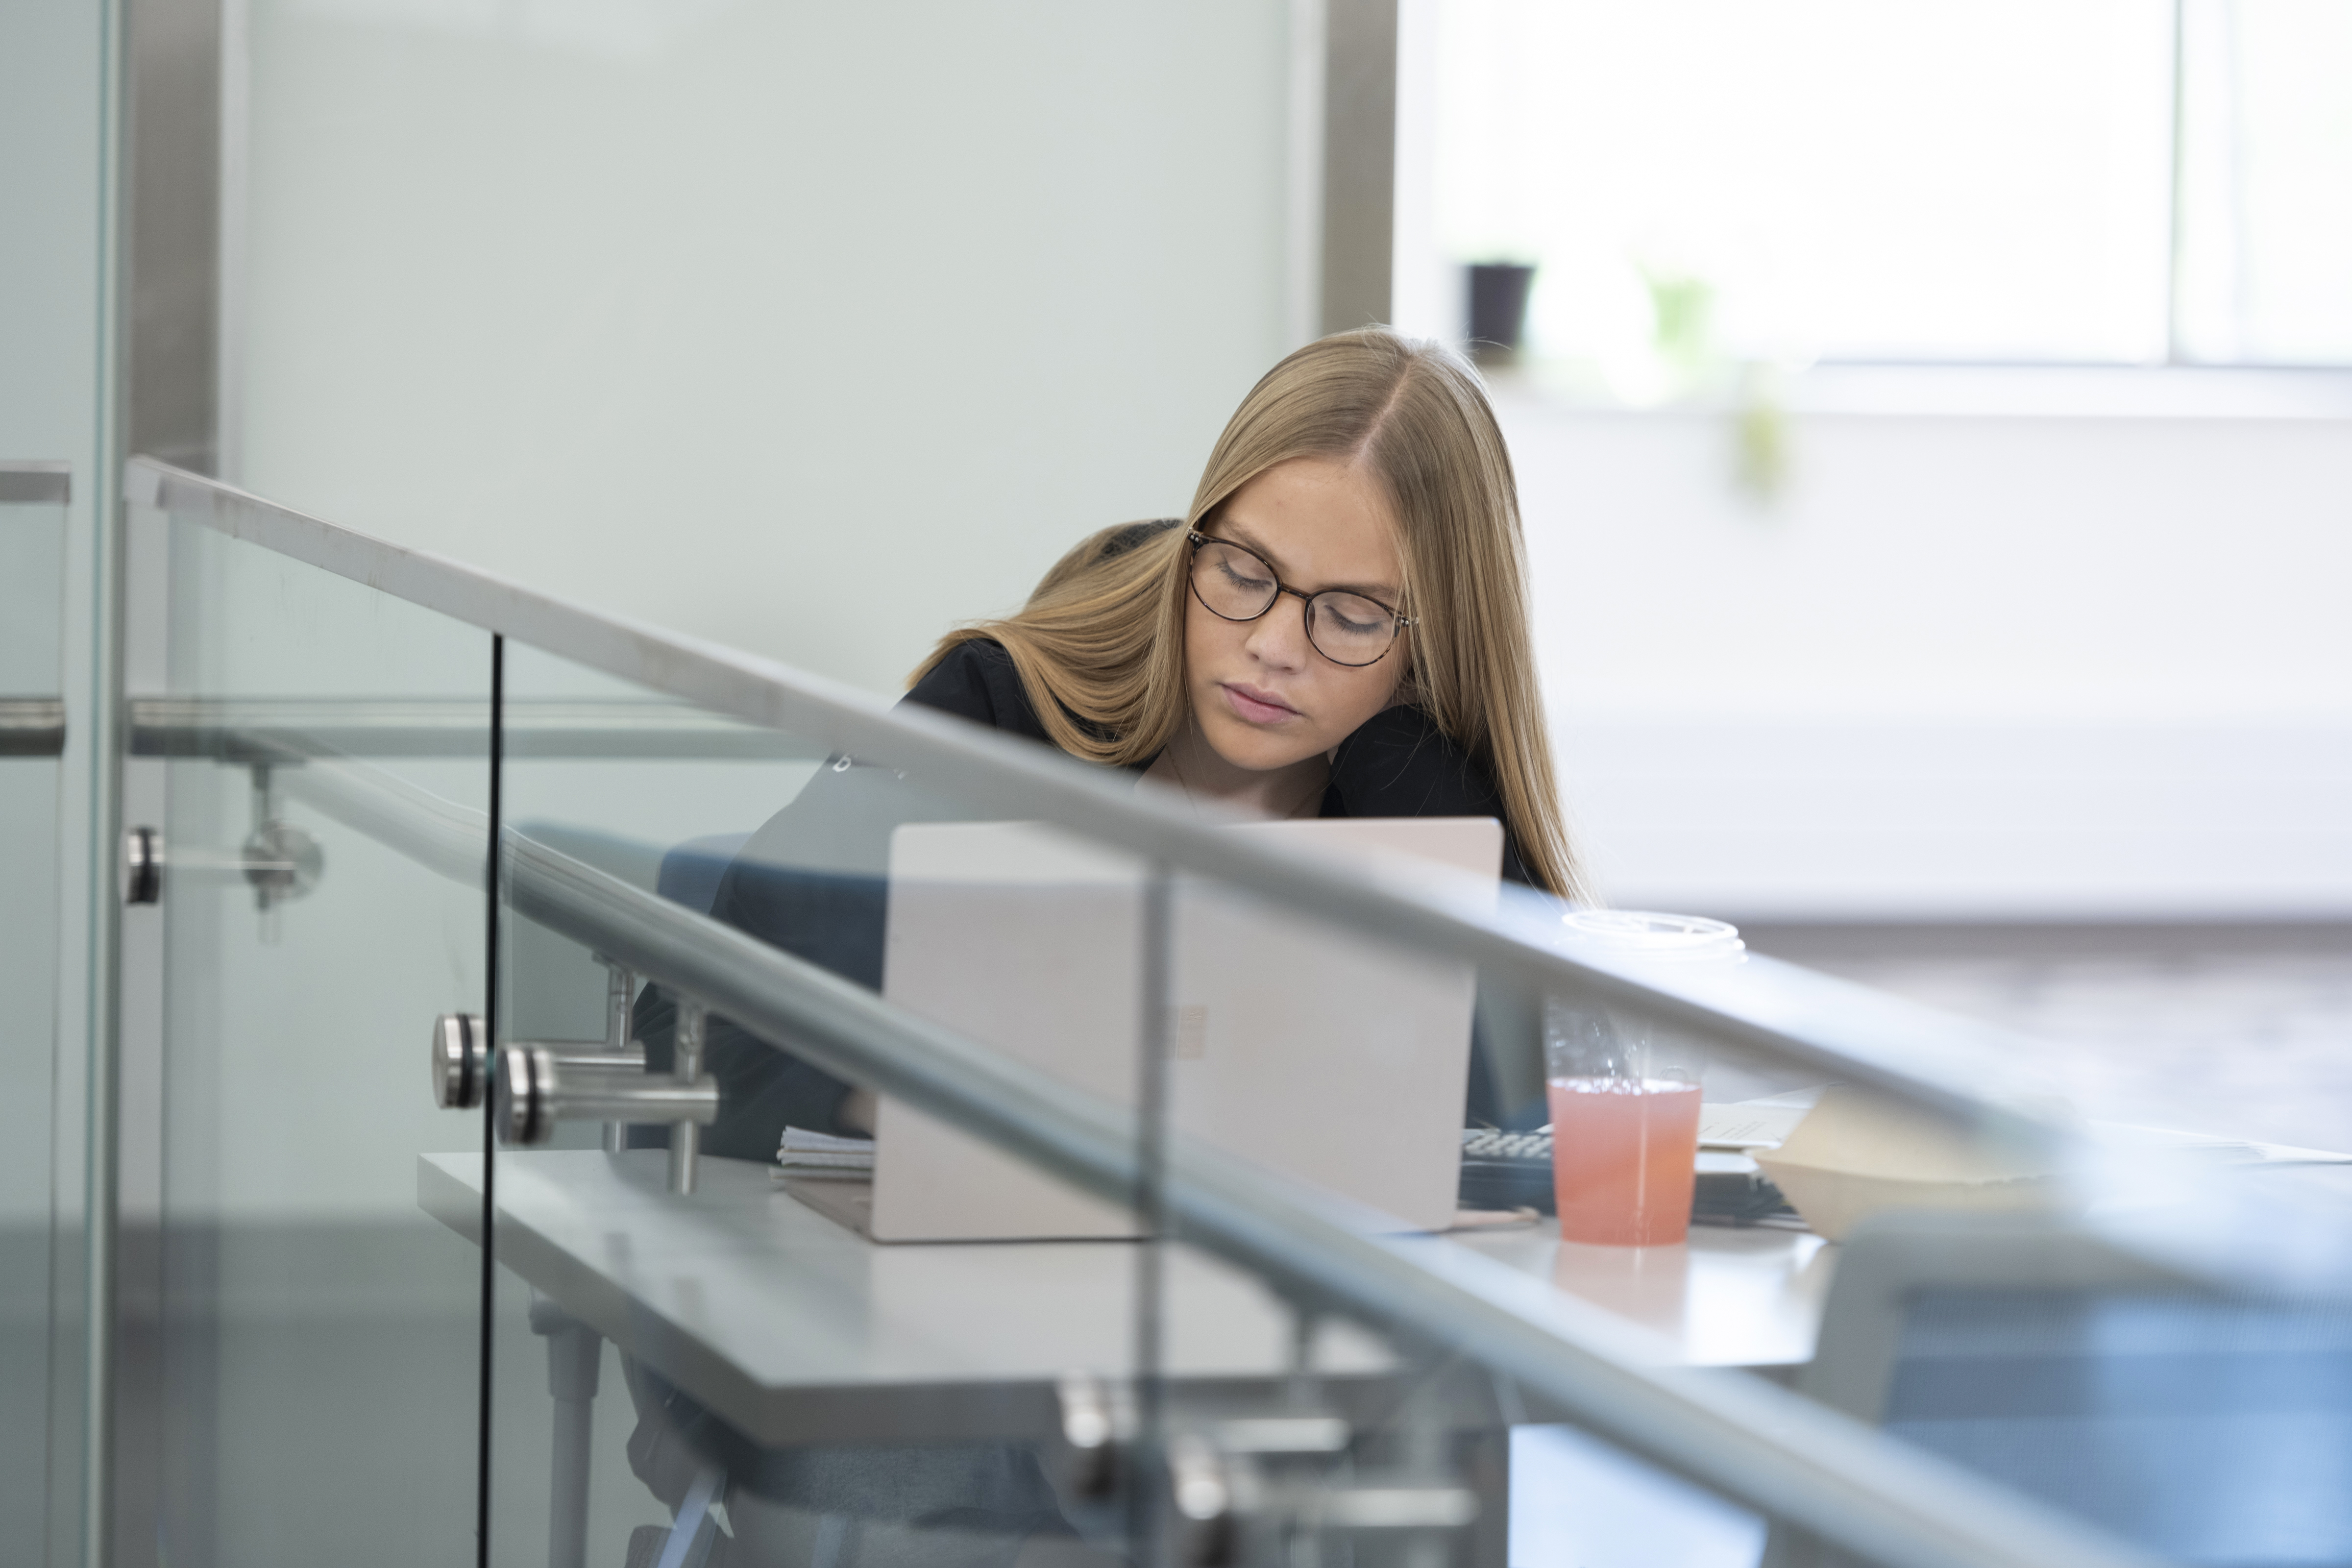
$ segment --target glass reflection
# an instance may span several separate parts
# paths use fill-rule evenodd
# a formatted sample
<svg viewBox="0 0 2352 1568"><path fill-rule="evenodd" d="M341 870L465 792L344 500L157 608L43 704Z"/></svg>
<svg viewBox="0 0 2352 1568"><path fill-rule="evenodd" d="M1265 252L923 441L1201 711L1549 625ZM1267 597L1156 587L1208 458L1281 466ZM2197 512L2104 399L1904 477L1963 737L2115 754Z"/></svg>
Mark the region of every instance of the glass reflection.
<svg viewBox="0 0 2352 1568"><path fill-rule="evenodd" d="M57 1095L60 767L65 716L60 677L66 513L62 504L0 500L0 992L10 999L5 1025L0 1026L0 1540L39 1541L47 1525L50 1399L74 1397L72 1359L52 1356L52 1333L67 1331L52 1260L72 1256L53 1247L52 1219L61 1215L53 1177L55 1118L66 1112Z"/></svg>
<svg viewBox="0 0 2352 1568"><path fill-rule="evenodd" d="M439 1111L418 1077L419 1048L436 1014L478 1012L484 991L488 636L221 533L194 517L134 518L134 596L165 573L152 657L135 656L126 805L157 828L167 851L160 902L125 915L126 1332L120 1370L131 1431L155 1433L160 1474L131 1468L118 1484L131 1499L153 1498L155 1534L173 1561L269 1563L454 1561L471 1550L478 1396L478 1253L419 1205L438 1161L479 1162L480 1121Z"/></svg>

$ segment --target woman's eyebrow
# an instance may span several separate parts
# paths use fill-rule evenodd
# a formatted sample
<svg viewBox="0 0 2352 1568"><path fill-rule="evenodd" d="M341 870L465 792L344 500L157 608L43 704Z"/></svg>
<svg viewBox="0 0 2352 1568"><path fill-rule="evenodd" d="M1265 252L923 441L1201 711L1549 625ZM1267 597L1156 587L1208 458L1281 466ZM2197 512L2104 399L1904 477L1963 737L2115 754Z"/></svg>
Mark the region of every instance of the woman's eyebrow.
<svg viewBox="0 0 2352 1568"><path fill-rule="evenodd" d="M1275 552L1245 527L1227 519L1224 523L1230 542L1243 546L1260 555L1281 575L1285 569ZM1401 595L1394 585L1340 583L1324 584L1308 592L1348 592L1381 601L1392 601Z"/></svg>

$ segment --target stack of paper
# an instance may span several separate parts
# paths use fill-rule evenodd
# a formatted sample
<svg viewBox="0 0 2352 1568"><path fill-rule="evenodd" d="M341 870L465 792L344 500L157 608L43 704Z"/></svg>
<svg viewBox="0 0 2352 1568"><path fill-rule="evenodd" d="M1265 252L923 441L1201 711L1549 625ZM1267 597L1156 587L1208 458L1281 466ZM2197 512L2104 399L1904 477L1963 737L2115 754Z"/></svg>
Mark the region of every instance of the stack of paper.
<svg viewBox="0 0 2352 1568"><path fill-rule="evenodd" d="M780 1145L776 1174L779 1179L789 1178L861 1181L871 1180L874 1164L874 1142L867 1137L840 1137L788 1126L783 1131Z"/></svg>
<svg viewBox="0 0 2352 1568"><path fill-rule="evenodd" d="M2074 1206L2053 1150L2041 1142L2010 1140L1993 1129L1858 1086L1843 1085L1828 1089L1812 1110L1775 1150L1756 1150L1752 1157L1814 1232L1836 1242L1874 1212L1895 1209L2051 1211Z"/></svg>
<svg viewBox="0 0 2352 1568"><path fill-rule="evenodd" d="M1702 1148L1739 1151L1774 1148L1785 1140L1810 1110L1810 1104L1790 1105L1768 1100L1702 1105L1698 1142Z"/></svg>

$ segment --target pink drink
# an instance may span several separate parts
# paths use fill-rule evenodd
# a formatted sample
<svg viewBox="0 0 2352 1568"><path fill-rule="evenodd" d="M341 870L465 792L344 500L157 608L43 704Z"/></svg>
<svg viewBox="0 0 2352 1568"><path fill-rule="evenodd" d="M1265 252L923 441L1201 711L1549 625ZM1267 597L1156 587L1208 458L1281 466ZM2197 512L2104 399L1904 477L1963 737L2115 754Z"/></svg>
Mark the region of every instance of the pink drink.
<svg viewBox="0 0 2352 1568"><path fill-rule="evenodd" d="M1556 1192L1561 1237L1571 1242L1635 1247L1679 1244L1685 1239L1694 1194L1696 1156L1701 1100L1698 1086L1677 1079L1555 1078L1549 1081Z"/></svg>

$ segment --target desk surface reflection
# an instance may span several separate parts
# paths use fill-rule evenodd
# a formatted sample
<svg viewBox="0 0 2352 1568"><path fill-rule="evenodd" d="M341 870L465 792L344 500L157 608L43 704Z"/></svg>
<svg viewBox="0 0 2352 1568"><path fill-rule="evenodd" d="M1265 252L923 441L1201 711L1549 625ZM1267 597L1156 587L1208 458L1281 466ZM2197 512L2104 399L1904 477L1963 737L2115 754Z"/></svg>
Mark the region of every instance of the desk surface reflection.
<svg viewBox="0 0 2352 1568"><path fill-rule="evenodd" d="M764 1165L707 1160L699 1194L682 1201L667 1192L664 1153L553 1151L499 1154L497 1187L499 1261L631 1355L639 1357L753 1438L768 1444L992 1436L1057 1429L1056 1380L1076 1370L1117 1378L1129 1367L1135 1331L1135 1247L1116 1241L875 1246L778 1190ZM1685 1365L1777 1367L1810 1360L1833 1249L1809 1234L1696 1228L1686 1247L1635 1250L1564 1245L1545 1226L1450 1238L1661 1334ZM1167 1253L1162 1318L1167 1373L1196 1388L1265 1389L1293 1374L1295 1316L1260 1280L1181 1243ZM1310 1364L1329 1396L1383 1384L1393 1360L1375 1336L1328 1321L1317 1329ZM482 1217L480 1155L420 1155L419 1204L478 1245Z"/></svg>

